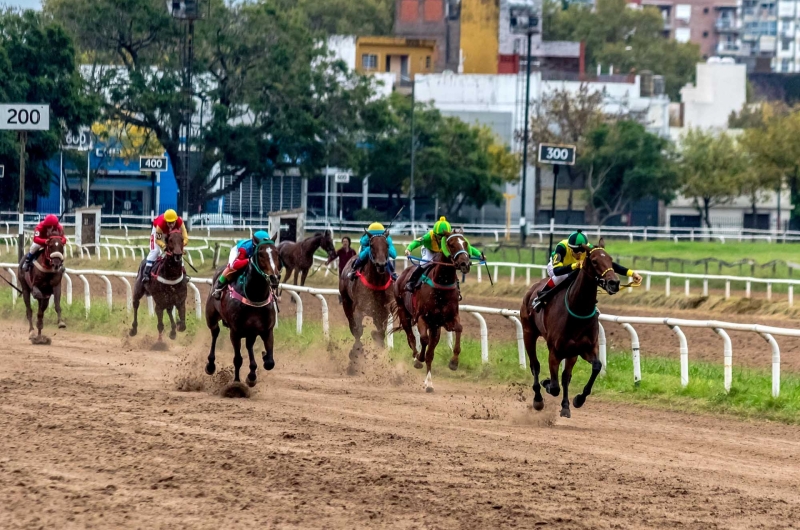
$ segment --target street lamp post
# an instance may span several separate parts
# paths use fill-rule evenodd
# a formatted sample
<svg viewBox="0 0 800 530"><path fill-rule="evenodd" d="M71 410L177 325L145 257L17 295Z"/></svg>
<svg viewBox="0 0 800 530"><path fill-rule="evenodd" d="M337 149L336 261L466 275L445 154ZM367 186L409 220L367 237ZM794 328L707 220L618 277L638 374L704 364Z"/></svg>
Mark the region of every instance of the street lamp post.
<svg viewBox="0 0 800 530"><path fill-rule="evenodd" d="M527 38L526 61L526 84L524 108L523 155L521 192L520 229L521 244L524 246L526 242L527 230L526 210L527 194L528 151L529 145L529 117L530 95L532 36L540 32L539 25L539 9L532 0L512 0L509 5L510 9L510 24L512 33L525 34Z"/></svg>
<svg viewBox="0 0 800 530"><path fill-rule="evenodd" d="M415 83L413 78L409 76L400 76L401 82L411 83L411 105L410 128L411 135L410 170L410 181L408 199L409 197L410 223L412 235L415 235L414 229L415 223L415 215L416 211L415 206L415 153L416 149L415 126Z"/></svg>

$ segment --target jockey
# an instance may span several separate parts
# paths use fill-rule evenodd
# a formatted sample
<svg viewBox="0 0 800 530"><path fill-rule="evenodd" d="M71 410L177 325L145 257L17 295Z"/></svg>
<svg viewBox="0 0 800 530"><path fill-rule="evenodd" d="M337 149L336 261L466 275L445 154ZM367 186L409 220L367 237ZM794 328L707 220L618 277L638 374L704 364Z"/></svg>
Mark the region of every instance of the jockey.
<svg viewBox="0 0 800 530"><path fill-rule="evenodd" d="M150 240L150 252L147 257L143 277L143 282L148 282L150 278L150 273L155 262L163 253L166 246L165 238L172 230L180 230L182 234L184 247L188 244L189 239L185 224L173 209L168 209L161 215L154 220Z"/></svg>
<svg viewBox="0 0 800 530"><path fill-rule="evenodd" d="M228 263L225 269L218 278L212 295L216 300L220 300L226 284L244 268L260 243L266 242L270 241L270 235L265 231L262 230L254 232L252 238L242 240L234 246L231 250Z"/></svg>
<svg viewBox="0 0 800 530"><path fill-rule="evenodd" d="M33 241L23 263L22 270L27 271L34 259L36 259L47 244L50 237L56 236L60 236L63 244L67 244L67 240L64 234L64 230L59 221L58 217L50 213L36 226L33 237Z"/></svg>
<svg viewBox="0 0 800 530"><path fill-rule="evenodd" d="M360 270L370 255L370 249L369 245L370 239L370 235L375 236L384 234L385 230L384 226L378 222L371 223L367 230L368 234L361 236L359 254L353 264L352 269L348 274L348 279L353 280L356 276L356 272ZM398 278L395 272L394 260L396 259L397 255L391 236L387 235L386 239L388 244L388 248L389 260L387 260L387 269L394 281Z"/></svg>
<svg viewBox="0 0 800 530"><path fill-rule="evenodd" d="M446 244L442 241L445 236L450 234L452 229L450 224L443 215L434 225L434 228L422 237L411 242L406 249L405 254L408 258L416 248L422 247L421 254L421 263L413 272L406 285L406 290L410 292L414 292L418 286L419 279L422 277L423 271L432 266L435 253L441 253L449 258L449 251ZM470 258L480 259L484 259L482 252L470 245L466 238L467 248Z"/></svg>
<svg viewBox="0 0 800 530"><path fill-rule="evenodd" d="M570 277L571 273L581 267L581 263L586 257L583 245L588 245L588 238L580 231L571 233L568 238L558 243L547 266L547 271L550 279L540 291L532 302L532 307L536 312L540 312L555 287ZM642 278L639 274L613 262L613 269L616 274L632 277L635 283L641 282Z"/></svg>

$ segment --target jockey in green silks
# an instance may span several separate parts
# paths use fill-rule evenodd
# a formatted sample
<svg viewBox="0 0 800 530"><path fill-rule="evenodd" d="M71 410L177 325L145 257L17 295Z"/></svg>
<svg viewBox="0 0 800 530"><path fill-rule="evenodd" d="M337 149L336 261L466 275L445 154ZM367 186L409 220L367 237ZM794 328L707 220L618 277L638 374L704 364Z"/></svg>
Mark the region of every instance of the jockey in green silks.
<svg viewBox="0 0 800 530"><path fill-rule="evenodd" d="M408 258L414 250L421 247L421 256L422 260L420 264L413 272L406 285L406 290L413 293L419 285L419 281L424 271L431 267L435 253L442 253L446 258L451 256L446 244L446 238L451 235L452 227L443 215L434 225L433 229L420 238L411 242L406 249L405 254ZM471 258L484 260L484 257L481 251L471 245L465 238L468 253Z"/></svg>

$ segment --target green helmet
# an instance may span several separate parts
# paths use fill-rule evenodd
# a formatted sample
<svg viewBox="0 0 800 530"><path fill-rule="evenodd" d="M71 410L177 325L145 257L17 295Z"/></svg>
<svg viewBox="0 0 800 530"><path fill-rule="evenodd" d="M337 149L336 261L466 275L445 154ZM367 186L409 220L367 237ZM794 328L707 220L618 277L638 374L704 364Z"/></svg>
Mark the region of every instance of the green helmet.
<svg viewBox="0 0 800 530"><path fill-rule="evenodd" d="M570 234L567 241L570 248L574 249L578 249L583 245L588 245L588 239L581 231L577 231Z"/></svg>
<svg viewBox="0 0 800 530"><path fill-rule="evenodd" d="M433 231L434 235L441 236L448 232L451 232L452 229L450 224L443 215L434 225Z"/></svg>

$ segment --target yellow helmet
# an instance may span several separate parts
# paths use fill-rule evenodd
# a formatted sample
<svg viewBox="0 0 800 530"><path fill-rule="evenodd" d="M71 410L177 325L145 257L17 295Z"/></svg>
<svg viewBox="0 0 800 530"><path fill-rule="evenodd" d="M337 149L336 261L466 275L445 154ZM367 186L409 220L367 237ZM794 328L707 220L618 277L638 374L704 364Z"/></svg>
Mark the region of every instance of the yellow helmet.
<svg viewBox="0 0 800 530"><path fill-rule="evenodd" d="M433 233L438 236L441 236L447 232L451 232L452 229L450 224L443 215L441 216L438 221L434 224Z"/></svg>
<svg viewBox="0 0 800 530"><path fill-rule="evenodd" d="M164 220L169 223L173 223L177 221L178 217L176 211L172 209L169 209L165 211L164 216Z"/></svg>
<svg viewBox="0 0 800 530"><path fill-rule="evenodd" d="M385 229L383 225L379 222L372 222L374 223L370 224L367 230L371 232L372 231L384 231Z"/></svg>

